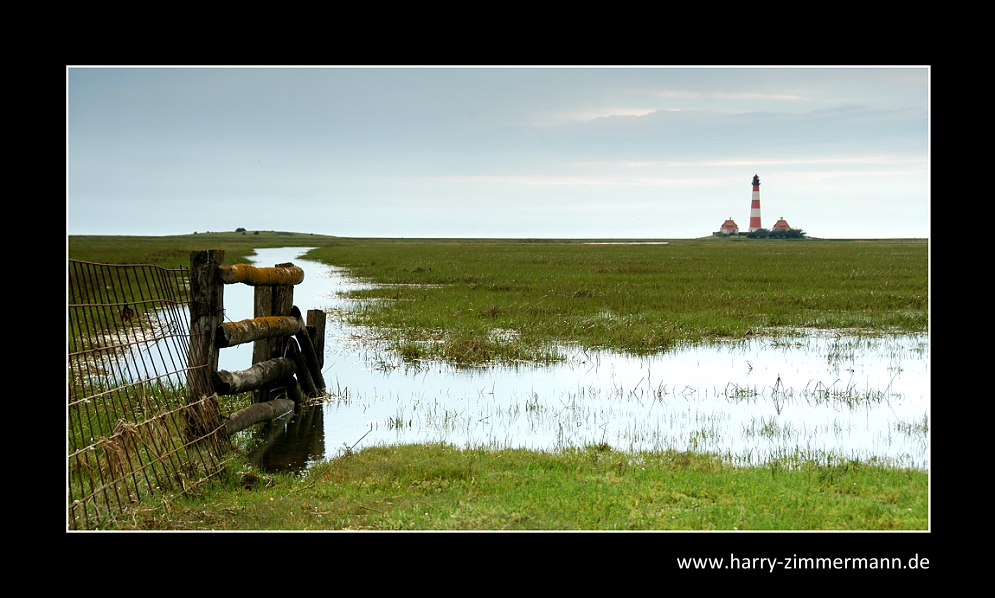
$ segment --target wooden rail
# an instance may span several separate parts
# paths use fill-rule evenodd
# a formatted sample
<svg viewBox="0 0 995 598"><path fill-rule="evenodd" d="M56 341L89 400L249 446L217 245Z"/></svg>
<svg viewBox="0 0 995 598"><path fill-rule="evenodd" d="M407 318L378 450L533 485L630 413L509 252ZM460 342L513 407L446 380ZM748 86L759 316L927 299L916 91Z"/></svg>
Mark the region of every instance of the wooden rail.
<svg viewBox="0 0 995 598"><path fill-rule="evenodd" d="M225 284L244 283L252 286L261 285L293 285L300 284L304 279L304 270L289 263L270 268L258 268L253 266L242 264L229 265L221 264L218 269L218 276Z"/></svg>
<svg viewBox="0 0 995 598"><path fill-rule="evenodd" d="M188 404L200 403L206 396L210 406L187 423L190 430L203 433L205 429L220 429L229 435L252 424L287 413L288 397L291 405L298 405L307 397L322 396L326 390L321 370L323 363L325 313L320 310L308 310L306 325L299 309L293 305L293 286L304 281L304 271L290 263L279 264L271 268L260 268L241 264L223 265L224 250L191 252L191 330L189 355ZM236 322L223 322L223 285L237 283L255 287L253 318ZM234 372L218 370L219 349L253 342L253 363L248 369ZM226 418L217 411L217 395L234 394L253 391L253 405Z"/></svg>
<svg viewBox="0 0 995 598"><path fill-rule="evenodd" d="M267 338L278 338L298 334L304 325L300 319L292 316L268 316L233 322L224 322L218 331L217 338L219 348L223 348Z"/></svg>

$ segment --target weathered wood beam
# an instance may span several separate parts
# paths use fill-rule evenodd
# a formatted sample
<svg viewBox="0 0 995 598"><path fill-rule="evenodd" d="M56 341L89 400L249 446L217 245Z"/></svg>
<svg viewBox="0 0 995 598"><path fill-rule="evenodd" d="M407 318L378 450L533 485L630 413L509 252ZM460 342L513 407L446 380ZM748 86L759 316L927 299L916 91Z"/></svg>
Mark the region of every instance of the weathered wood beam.
<svg viewBox="0 0 995 598"><path fill-rule="evenodd" d="M272 301L270 309L270 316L291 316L294 286L290 285L277 285L272 287ZM284 391L299 403L301 399L297 381L291 377L289 386L282 381L277 381L266 385L259 391L260 400L270 400L281 395ZM270 358L281 357L285 355L286 346L291 334L270 339ZM292 267L293 263L276 264L275 268Z"/></svg>
<svg viewBox="0 0 995 598"><path fill-rule="evenodd" d="M308 366L297 343L292 338L288 343L288 357L294 360L296 367L296 378L304 395L310 398L320 396L321 393L316 389L315 384L310 374Z"/></svg>
<svg viewBox="0 0 995 598"><path fill-rule="evenodd" d="M301 391L300 385L295 377L291 376L277 383L278 384L282 385L290 399L296 404L302 404L304 401L304 397Z"/></svg>
<svg viewBox="0 0 995 598"><path fill-rule="evenodd" d="M295 337L300 345L300 351L306 369L309 373L315 387L323 393L325 389L325 383L322 372L308 334L306 330L302 327L301 331L297 333Z"/></svg>
<svg viewBox="0 0 995 598"><path fill-rule="evenodd" d="M196 438L217 428L220 422L211 421L208 415L217 411L212 407L201 409L203 396L213 397L212 373L217 370L218 360L217 329L223 321L223 286L217 278L217 270L224 258L224 250L209 250L190 252L190 340L188 356L187 404L197 405L187 420L187 433L189 437ZM216 401L215 397L207 402Z"/></svg>
<svg viewBox="0 0 995 598"><path fill-rule="evenodd" d="M267 383L283 379L293 375L298 370L294 360L280 357L255 364L248 369L234 372L222 370L215 373L213 379L214 390L219 394L224 395L236 394L260 388Z"/></svg>
<svg viewBox="0 0 995 598"><path fill-rule="evenodd" d="M272 315L277 316L292 316L294 287L290 285L280 285L273 287L273 294Z"/></svg>
<svg viewBox="0 0 995 598"><path fill-rule="evenodd" d="M326 313L322 310L308 310L306 325L318 362L319 368L323 368L324 356L324 345L325 333Z"/></svg>
<svg viewBox="0 0 995 598"><path fill-rule="evenodd" d="M321 366L318 360L315 349L311 341L311 338L307 331L306 326L301 318L301 312L297 306L293 306L291 315L299 319L301 323L301 330L295 334L302 354L308 370L313 380L313 384L323 393L325 389L325 384L321 370Z"/></svg>
<svg viewBox="0 0 995 598"><path fill-rule="evenodd" d="M217 342L218 347L222 348L263 339L283 337L298 334L303 325L300 320L291 316L270 316L232 322L224 322L218 327Z"/></svg>
<svg viewBox="0 0 995 598"><path fill-rule="evenodd" d="M269 286L256 286L254 289L254 318L273 316L272 303L273 287ZM261 339L253 342L253 348L252 365L267 360L273 355L272 344L279 342L278 339ZM260 390L253 391L253 402L263 402L270 399Z"/></svg>
<svg viewBox="0 0 995 598"><path fill-rule="evenodd" d="M255 403L231 415L221 428L223 432L230 435L247 428L256 423L270 420L294 411L294 402L289 399L277 399L271 401Z"/></svg>
<svg viewBox="0 0 995 598"><path fill-rule="evenodd" d="M293 285L300 284L304 279L304 270L289 263L269 268L261 268L243 264L235 264L231 265L221 264L218 268L218 276L226 284L243 283L251 286L266 285Z"/></svg>
<svg viewBox="0 0 995 598"><path fill-rule="evenodd" d="M292 375L266 384L260 389L254 392L260 392L264 400L258 402L264 402L267 400L274 400L278 398L289 398L296 404L301 404L304 400L297 379Z"/></svg>

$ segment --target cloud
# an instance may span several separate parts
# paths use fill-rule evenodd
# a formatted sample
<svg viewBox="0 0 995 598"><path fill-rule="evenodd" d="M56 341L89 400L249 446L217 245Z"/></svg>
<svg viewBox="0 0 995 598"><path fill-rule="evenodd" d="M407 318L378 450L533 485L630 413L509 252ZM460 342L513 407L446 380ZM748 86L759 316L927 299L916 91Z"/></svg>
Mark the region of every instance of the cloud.
<svg viewBox="0 0 995 598"><path fill-rule="evenodd" d="M604 108L600 109L590 109L579 111L566 113L563 115L565 119L570 120L590 121L599 118L604 118L614 116L643 116L657 111L657 108Z"/></svg>
<svg viewBox="0 0 995 598"><path fill-rule="evenodd" d="M716 179L710 178L637 177L622 177L574 175L452 175L427 177L430 181L461 183L480 183L489 184L493 183L550 186L568 186L575 185L598 186L673 186L680 185L697 186L722 184Z"/></svg>
<svg viewBox="0 0 995 598"><path fill-rule="evenodd" d="M800 158L751 158L747 157L707 160L613 161L593 161L575 162L571 165L583 167L634 168L688 168L703 167L780 166L803 165L836 164L871 165L891 164L898 165L914 165L918 168L924 169L928 168L928 161L925 157L889 155L874 155L823 156Z"/></svg>
<svg viewBox="0 0 995 598"><path fill-rule="evenodd" d="M845 170L790 172L781 172L777 174L779 181L785 183L800 181L810 181L862 177L888 178L893 177L907 177L924 175L929 171L916 169L898 170Z"/></svg>
<svg viewBox="0 0 995 598"><path fill-rule="evenodd" d="M787 101L795 101L808 100L809 98L795 94L771 93L739 92L705 92L681 90L665 90L656 92L656 95L667 98L688 99L735 100L764 100Z"/></svg>

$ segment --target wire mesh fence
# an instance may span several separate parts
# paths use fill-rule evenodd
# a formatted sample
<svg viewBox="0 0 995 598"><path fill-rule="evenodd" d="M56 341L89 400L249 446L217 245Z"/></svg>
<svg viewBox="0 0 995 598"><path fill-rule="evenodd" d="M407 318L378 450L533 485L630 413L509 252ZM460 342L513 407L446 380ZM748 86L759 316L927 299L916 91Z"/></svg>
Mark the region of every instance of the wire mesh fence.
<svg viewBox="0 0 995 598"><path fill-rule="evenodd" d="M68 373L67 442L68 528L91 529L106 526L130 505L154 493L173 488L190 489L221 471L223 455L231 448L227 436L194 423L216 407L216 398L205 397L191 403L186 394L190 345L189 276L187 269L170 269L147 265L109 265L70 260L68 271Z"/></svg>

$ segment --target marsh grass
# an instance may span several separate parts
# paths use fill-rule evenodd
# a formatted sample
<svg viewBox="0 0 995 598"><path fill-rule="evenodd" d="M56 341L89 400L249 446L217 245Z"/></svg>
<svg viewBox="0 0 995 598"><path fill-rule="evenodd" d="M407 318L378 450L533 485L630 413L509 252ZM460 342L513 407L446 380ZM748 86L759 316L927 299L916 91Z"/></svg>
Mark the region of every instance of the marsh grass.
<svg viewBox="0 0 995 598"><path fill-rule="evenodd" d="M828 241L823 240L724 242L713 240L673 240L665 245L595 245L580 241L350 239L262 230L259 235L223 232L165 237L69 237L69 258L106 263L148 263L170 267L188 267L190 250L225 248L227 263L245 262L256 247L317 246L306 258L346 268L352 276L379 286L348 293L360 305L348 314L349 321L392 334L391 349L410 361L430 358L465 365L523 361L546 362L557 359L556 345L571 344L637 353L651 353L690 343L747 338L761 334L790 335L790 328L847 329L868 332L924 332L928 324L928 242L924 240ZM494 330L513 332L514 341L493 338Z"/></svg>
<svg viewBox="0 0 995 598"><path fill-rule="evenodd" d="M929 432L929 423L928 414L924 414L920 420L906 421L898 421L894 423L895 430L909 437L925 440Z"/></svg>
<svg viewBox="0 0 995 598"><path fill-rule="evenodd" d="M393 349L416 359L433 358L464 365L556 358L550 347L566 343L638 353L656 352L682 345L768 334L789 337L793 328L843 329L882 333L925 332L928 318L927 242L808 242L711 243L704 241L674 241L666 245L590 245L578 242L455 241L345 242L315 249L307 257L347 269L350 275L377 286L348 293L359 305L347 315L351 323L397 333ZM514 342L500 342L493 339L493 330L513 331ZM853 348L839 347L840 360Z"/></svg>
<svg viewBox="0 0 995 598"><path fill-rule="evenodd" d="M831 405L852 408L861 405L887 403L892 397L889 389L861 388L852 380L844 384L840 379L835 381L829 386L820 381L813 384L811 380L802 388L785 387L778 378L774 386L742 385L735 383L728 383L722 392L724 397L732 402L754 403L760 399L770 399L779 412L785 405L800 404L812 406Z"/></svg>

